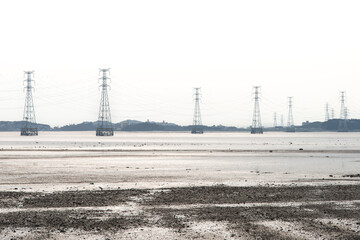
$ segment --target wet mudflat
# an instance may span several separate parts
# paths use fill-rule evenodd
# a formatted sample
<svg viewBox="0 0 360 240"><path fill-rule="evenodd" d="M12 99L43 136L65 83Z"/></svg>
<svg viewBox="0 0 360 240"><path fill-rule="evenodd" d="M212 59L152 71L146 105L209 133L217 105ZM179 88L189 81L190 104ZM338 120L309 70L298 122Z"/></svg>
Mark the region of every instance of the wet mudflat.
<svg viewBox="0 0 360 240"><path fill-rule="evenodd" d="M0 233L1 239L72 239L76 236L85 236L96 239L131 239L155 236L156 239L167 239L174 236L179 239L295 239L360 239L360 185L341 185L278 187L234 187L219 185L220 186L178 188L150 189L110 190L88 191L74 191L47 193L27 192L0 192L1 199L0 210ZM157 235L167 230L167 235L163 236ZM215 231L208 231L214 227L219 229Z"/></svg>
<svg viewBox="0 0 360 240"><path fill-rule="evenodd" d="M153 205L194 204L230 204L253 203L267 203L303 201L329 201L360 200L360 185L329 185L327 186L310 186L288 187L236 187L224 186L204 187L182 188L175 188L164 191L156 192L153 198L146 203Z"/></svg>
<svg viewBox="0 0 360 240"><path fill-rule="evenodd" d="M129 201L132 197L140 195L149 192L146 190L140 190L138 189L134 190L130 189L130 190L121 190L88 191L74 191L62 192L48 193L48 194L33 192L35 193L15 192L0 192L0 208L20 207L23 208L32 208L67 207L78 207L101 206L106 206L117 205Z"/></svg>
<svg viewBox="0 0 360 240"><path fill-rule="evenodd" d="M360 177L360 133L339 134L335 133L303 134L268 133L261 136L251 136L246 133L211 133L193 137L187 133L120 133L111 138L97 138L91 133L59 133L51 132L32 138L22 138L13 133L0 133L0 239L160 239L360 239Z"/></svg>

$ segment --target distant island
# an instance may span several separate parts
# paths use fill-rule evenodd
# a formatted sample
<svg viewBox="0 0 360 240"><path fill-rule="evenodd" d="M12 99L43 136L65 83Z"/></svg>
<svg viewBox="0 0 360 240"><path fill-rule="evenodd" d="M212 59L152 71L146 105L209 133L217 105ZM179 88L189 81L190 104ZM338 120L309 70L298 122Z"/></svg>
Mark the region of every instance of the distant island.
<svg viewBox="0 0 360 240"><path fill-rule="evenodd" d="M193 125L183 126L166 122L157 122L149 121L143 122L135 120L126 120L121 122L112 124L115 131L191 131ZM332 119L324 122L317 121L315 122L308 122L310 121L303 122L301 126L295 126L296 132L305 132L338 131L339 126L341 119ZM73 124L62 126L52 127L46 124L36 124L39 131L95 131L98 125L98 121L91 122L87 121L77 124ZM244 128L239 128L232 126L215 125L211 126L207 126L203 126L204 131L210 132L214 131L241 132L249 131L250 127ZM24 121L0 121L0 131L19 131L24 125ZM350 119L345 121L349 131L356 132L360 131L360 119ZM285 127L278 126L276 127L265 127L263 131L285 131Z"/></svg>

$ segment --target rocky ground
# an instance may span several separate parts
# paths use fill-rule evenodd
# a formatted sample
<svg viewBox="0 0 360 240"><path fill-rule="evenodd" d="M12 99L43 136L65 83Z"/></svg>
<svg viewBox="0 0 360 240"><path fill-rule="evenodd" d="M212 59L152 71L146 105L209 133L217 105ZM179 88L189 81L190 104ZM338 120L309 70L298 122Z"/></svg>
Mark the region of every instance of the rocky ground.
<svg viewBox="0 0 360 240"><path fill-rule="evenodd" d="M222 185L203 187L168 188L160 189L145 189L78 191L70 191L46 193L32 192L0 192L0 239L7 239L360 239L360 184L346 185L254 187L233 187Z"/></svg>

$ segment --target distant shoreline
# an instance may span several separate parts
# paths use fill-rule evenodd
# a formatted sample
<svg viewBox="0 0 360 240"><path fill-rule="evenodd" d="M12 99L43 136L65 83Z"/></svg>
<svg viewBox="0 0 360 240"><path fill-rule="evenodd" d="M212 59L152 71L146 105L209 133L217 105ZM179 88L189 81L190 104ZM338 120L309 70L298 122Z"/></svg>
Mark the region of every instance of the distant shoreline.
<svg viewBox="0 0 360 240"><path fill-rule="evenodd" d="M149 121L143 122L135 120L127 120L117 123L112 123L111 125L115 131L132 132L188 132L192 130L194 126L190 125L183 126L163 121L164 122L157 122ZM296 132L360 132L360 119L350 119L346 120L340 119L333 119L323 122L318 121L314 122L305 121L300 125L290 127L295 129ZM32 124L40 131L95 131L99 124L97 121L93 122L86 121L78 124L70 124L62 126L58 126L52 127L46 124ZM218 125L207 126L207 125L196 126L200 128L205 132L249 132L251 127L241 127ZM4 132L19 131L24 126L25 122L23 121L0 121L0 132ZM263 127L263 132L286 132L287 126L277 126L275 127ZM339 126L344 126L344 121L346 121L345 130Z"/></svg>

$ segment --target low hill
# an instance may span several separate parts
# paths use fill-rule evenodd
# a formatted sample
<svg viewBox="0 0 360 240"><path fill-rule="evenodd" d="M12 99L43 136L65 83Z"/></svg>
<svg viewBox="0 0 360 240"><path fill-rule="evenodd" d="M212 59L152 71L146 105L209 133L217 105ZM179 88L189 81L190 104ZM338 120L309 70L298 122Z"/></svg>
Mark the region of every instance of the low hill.
<svg viewBox="0 0 360 240"><path fill-rule="evenodd" d="M21 128L24 127L25 123L24 121L0 121L0 131L20 131ZM38 130L43 131L51 131L52 129L49 125L43 124L36 124Z"/></svg>

